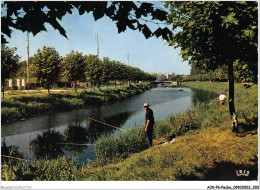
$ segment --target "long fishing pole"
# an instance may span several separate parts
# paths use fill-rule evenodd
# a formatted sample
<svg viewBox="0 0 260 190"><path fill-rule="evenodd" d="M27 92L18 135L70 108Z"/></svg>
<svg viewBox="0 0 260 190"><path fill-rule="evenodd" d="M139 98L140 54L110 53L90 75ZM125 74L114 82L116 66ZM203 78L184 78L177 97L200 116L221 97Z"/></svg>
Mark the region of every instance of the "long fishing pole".
<svg viewBox="0 0 260 190"><path fill-rule="evenodd" d="M68 145L73 145L86 146L95 146L95 144L85 144L71 143L57 143L55 144Z"/></svg>
<svg viewBox="0 0 260 190"><path fill-rule="evenodd" d="M97 120L89 117L87 118L89 119L96 122L109 126L116 129L120 130L124 132L128 132L127 131L114 126L103 122Z"/></svg>
<svg viewBox="0 0 260 190"><path fill-rule="evenodd" d="M33 162L30 160L24 159L16 157L9 156L5 155L1 155L1 157L11 158L12 159L16 159L20 161Z"/></svg>

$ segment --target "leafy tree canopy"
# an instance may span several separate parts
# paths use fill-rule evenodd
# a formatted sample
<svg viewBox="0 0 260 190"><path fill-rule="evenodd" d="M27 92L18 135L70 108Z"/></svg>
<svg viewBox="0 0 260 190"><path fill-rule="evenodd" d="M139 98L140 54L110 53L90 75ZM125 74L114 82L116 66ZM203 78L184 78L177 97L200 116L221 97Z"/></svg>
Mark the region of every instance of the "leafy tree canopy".
<svg viewBox="0 0 260 190"><path fill-rule="evenodd" d="M89 56L85 56L86 70L85 75L86 73L87 80L91 82L95 89L95 86L100 84L101 83L101 79L103 72L103 65L101 60L95 55L87 55Z"/></svg>
<svg viewBox="0 0 260 190"><path fill-rule="evenodd" d="M21 57L14 53L16 53L16 48L10 48L7 46L3 44L1 46L1 81L2 85L4 84L5 80L14 76L20 67L19 62L20 58Z"/></svg>
<svg viewBox="0 0 260 190"><path fill-rule="evenodd" d="M62 65L62 76L65 82L66 81L75 82L75 91L77 91L77 87L76 82L85 79L85 70L86 70L84 57L81 52L76 51L75 53L73 50L68 54L66 56L61 63Z"/></svg>
<svg viewBox="0 0 260 190"><path fill-rule="evenodd" d="M33 72L39 81L48 88L48 93L51 86L52 85L58 81L58 77L60 73L61 67L60 69L60 64L62 60L57 51L52 47L46 47L44 46L42 50L38 49L36 54L35 54L31 60Z"/></svg>
<svg viewBox="0 0 260 190"><path fill-rule="evenodd" d="M204 2L200 1L191 1L180 2L176 1L172 2L168 1L166 5L170 10L167 23L171 25L176 32L169 44L181 48L181 54L184 60L189 60L190 63L195 62L198 67L212 69L218 68L219 65L232 63L236 60L238 60L247 62L252 70L257 70L258 22L258 12L257 3L252 1L243 2L241 1L232 1L228 2L222 1L208 1Z"/></svg>
<svg viewBox="0 0 260 190"><path fill-rule="evenodd" d="M31 32L34 35L42 31L46 31L45 23L50 24L53 28L58 30L60 34L67 38L66 32L58 21L58 20L62 20L62 17L67 14L72 14L72 9L77 9L80 16L81 15L87 13L92 13L95 20L97 20L105 16L109 17L113 21L115 22L119 33L124 31L128 28L142 32L146 38L153 37L151 36L161 37L166 40L170 40L172 32L164 25L164 27L160 27L161 22L166 20L166 12L158 8L154 8L152 4L144 2L118 1L107 2L107 1L94 2L90 1L68 1L64 2L58 1L39 1L15 2L7 1L2 3L2 7L6 7L6 15L2 14L1 19L2 23L1 26L2 34L1 38L3 43L7 42L4 34L11 38L12 28L18 30ZM153 32L148 26L148 21L158 25L157 29Z"/></svg>

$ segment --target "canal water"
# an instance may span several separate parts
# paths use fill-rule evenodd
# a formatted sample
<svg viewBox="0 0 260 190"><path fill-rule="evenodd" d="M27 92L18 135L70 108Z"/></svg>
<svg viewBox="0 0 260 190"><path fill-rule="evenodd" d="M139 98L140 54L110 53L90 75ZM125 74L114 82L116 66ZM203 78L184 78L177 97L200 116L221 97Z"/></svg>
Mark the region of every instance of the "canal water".
<svg viewBox="0 0 260 190"><path fill-rule="evenodd" d="M107 136L115 136L119 135L123 132L111 127L92 121L87 118L90 117L125 130L139 126L144 124L145 120L145 111L142 106L146 101L150 104L154 114L155 120L160 120L178 112L182 112L187 109L193 106L198 102L203 102L218 97L216 93L209 91L187 88L183 88L183 91L178 91L177 88L165 88L161 87L152 89L128 99L114 103L103 105L97 107L72 110L68 112L54 113L44 115L21 121L3 124L1 128L1 141L2 151L12 147L12 151L16 153L16 155L27 159L32 158L38 160L43 158L52 159L62 156L72 156L77 158L81 162L86 163L88 159L95 160L95 146L91 145L84 146L78 145L65 145L61 143L94 144L98 138L103 138Z"/></svg>

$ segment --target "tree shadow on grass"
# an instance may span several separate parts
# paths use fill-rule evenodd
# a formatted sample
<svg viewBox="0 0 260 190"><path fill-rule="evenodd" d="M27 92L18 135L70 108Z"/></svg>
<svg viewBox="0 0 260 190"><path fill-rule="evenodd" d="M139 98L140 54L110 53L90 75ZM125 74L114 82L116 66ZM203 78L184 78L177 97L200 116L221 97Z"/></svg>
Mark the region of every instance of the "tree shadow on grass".
<svg viewBox="0 0 260 190"><path fill-rule="evenodd" d="M205 180L222 181L248 181L257 180L258 176L258 165L256 160L254 165L249 165L235 164L230 162L226 162L216 163L216 167L207 171L206 175L205 176Z"/></svg>
<svg viewBox="0 0 260 190"><path fill-rule="evenodd" d="M255 164L253 165L249 165L235 164L231 162L225 162L215 163L215 167L210 169L204 169L200 168L196 169L196 172L199 173L203 174L204 178L200 177L197 176L193 174L187 175L181 175L177 178L180 180L199 181L250 181L257 180L258 176L258 169L257 158L253 160Z"/></svg>
<svg viewBox="0 0 260 190"><path fill-rule="evenodd" d="M256 117L254 118L249 121L245 123L241 123L242 132L244 133L251 134L257 134L258 124L258 117Z"/></svg>
<svg viewBox="0 0 260 190"><path fill-rule="evenodd" d="M238 136L242 137L246 137L244 136L251 134L249 135L253 135L258 134L258 117L255 117L251 119L246 119L246 122L240 122L238 128Z"/></svg>

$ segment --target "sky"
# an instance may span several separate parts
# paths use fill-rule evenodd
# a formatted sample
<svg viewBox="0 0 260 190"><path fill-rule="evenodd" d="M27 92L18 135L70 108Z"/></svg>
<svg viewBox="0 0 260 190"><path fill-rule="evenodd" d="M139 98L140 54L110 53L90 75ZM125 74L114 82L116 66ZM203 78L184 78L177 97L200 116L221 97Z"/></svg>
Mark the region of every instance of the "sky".
<svg viewBox="0 0 260 190"><path fill-rule="evenodd" d="M112 60L119 61L128 65L128 54L129 56L129 65L139 68L146 72L153 73L166 73L173 72L176 74L182 74L186 75L190 73L190 67L187 62L183 62L181 56L178 55L179 50L169 46L160 38L153 37L148 39L145 38L143 34L138 31L134 31L128 28L126 31L119 34L115 22L111 21L107 16L95 21L91 13L89 14L79 15L76 9L72 14L65 15L59 23L62 25L66 32L68 39L61 35L58 30L54 30L51 25L46 24L47 32L43 31L34 36L29 32L29 45L30 56L33 56L37 51L37 49L42 49L42 46L53 47L58 51L61 56L65 56L72 50L80 52L84 55L93 54L97 54L97 45L96 34L98 34L99 44L99 58L108 57ZM17 54L21 56L21 61L26 60L27 58L27 33L17 30L13 30L11 38L6 37L8 42L7 46L17 48ZM154 2L158 8L163 6L158 2Z"/></svg>

